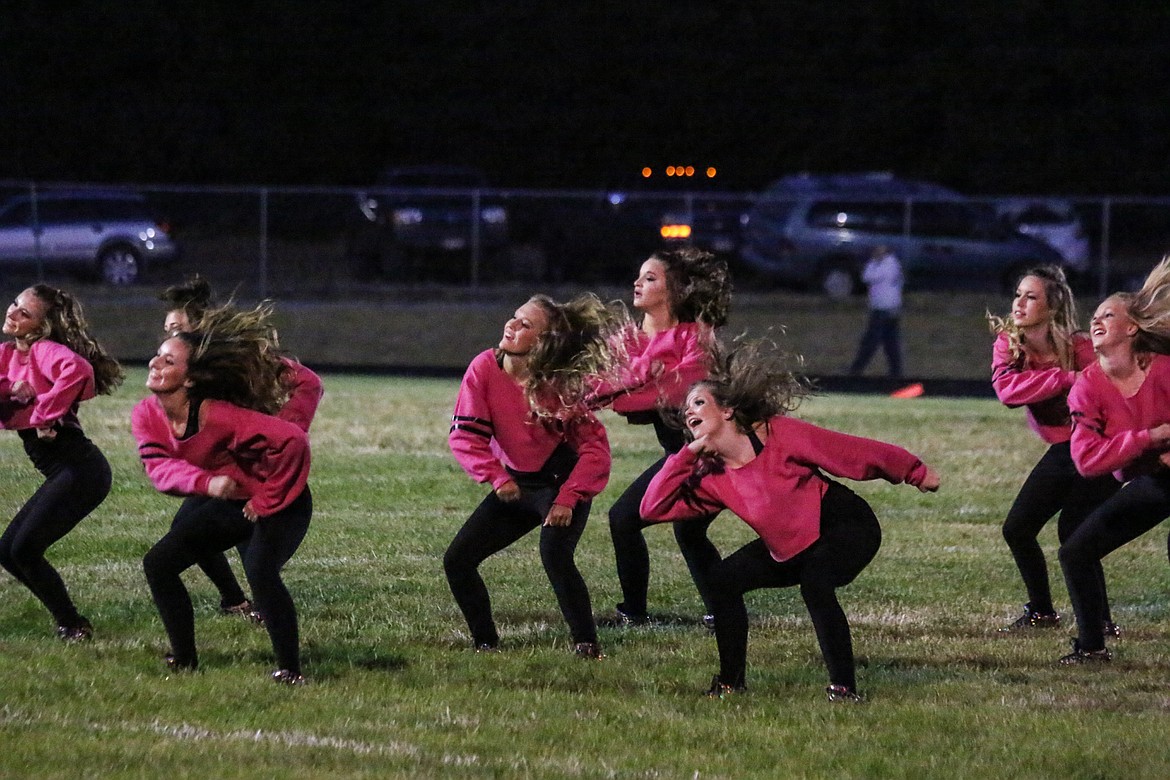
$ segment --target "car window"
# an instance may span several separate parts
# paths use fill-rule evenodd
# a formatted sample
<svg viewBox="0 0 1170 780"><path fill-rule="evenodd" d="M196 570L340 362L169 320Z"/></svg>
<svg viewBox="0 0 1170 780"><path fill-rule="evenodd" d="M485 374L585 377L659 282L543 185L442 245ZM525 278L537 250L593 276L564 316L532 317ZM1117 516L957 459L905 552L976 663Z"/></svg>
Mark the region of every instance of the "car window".
<svg viewBox="0 0 1170 780"><path fill-rule="evenodd" d="M916 202L912 205L911 218L912 232L916 235L927 237L972 238L987 233L985 227L974 211L964 204L951 202Z"/></svg>
<svg viewBox="0 0 1170 780"><path fill-rule="evenodd" d="M2 213L0 213L0 227L26 227L31 225L32 215L31 203L25 201L21 201L14 204Z"/></svg>
<svg viewBox="0 0 1170 780"><path fill-rule="evenodd" d="M1068 213L1062 214L1055 209L1045 204L1033 204L1023 209L1016 214L1013 221L1017 224L1046 225L1056 225L1067 224L1073 220L1073 216Z"/></svg>
<svg viewBox="0 0 1170 780"><path fill-rule="evenodd" d="M903 231L903 203L894 201L821 201L813 205L808 212L807 223L814 228L847 229L878 233L897 234Z"/></svg>
<svg viewBox="0 0 1170 780"><path fill-rule="evenodd" d="M86 208L86 204L82 201L67 199L45 199L38 202L37 216L40 223L49 225L66 223L92 221L94 215Z"/></svg>
<svg viewBox="0 0 1170 780"><path fill-rule="evenodd" d="M776 222L781 222L786 221L797 204L792 201L786 201L769 199L765 199L757 202L755 206L755 211L760 218Z"/></svg>

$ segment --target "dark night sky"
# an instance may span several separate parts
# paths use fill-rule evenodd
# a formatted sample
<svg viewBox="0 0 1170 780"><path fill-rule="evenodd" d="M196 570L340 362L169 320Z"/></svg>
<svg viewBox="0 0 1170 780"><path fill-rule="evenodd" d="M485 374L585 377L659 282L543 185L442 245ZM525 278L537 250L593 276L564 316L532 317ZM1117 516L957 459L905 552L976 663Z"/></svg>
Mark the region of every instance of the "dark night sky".
<svg viewBox="0 0 1170 780"><path fill-rule="evenodd" d="M719 165L727 187L752 190L790 171L881 169L939 181L973 193L1040 192L1165 194L1170 180L1170 95L1170 5L1161 3L1057 2L699 2L695 0L579 3L373 2L201 2L127 3L87 0L61 5L16 1L0 9L0 133L7 151L0 160L0 178L168 183L350 185L367 182L386 163L459 162L479 164L505 186L594 186L623 177L641 166L680 161Z"/></svg>

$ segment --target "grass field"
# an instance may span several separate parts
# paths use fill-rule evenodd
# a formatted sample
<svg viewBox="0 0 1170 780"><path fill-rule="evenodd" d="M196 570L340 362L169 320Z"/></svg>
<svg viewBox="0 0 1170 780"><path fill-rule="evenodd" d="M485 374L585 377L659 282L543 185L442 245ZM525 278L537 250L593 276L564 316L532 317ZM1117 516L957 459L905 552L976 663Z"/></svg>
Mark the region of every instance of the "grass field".
<svg viewBox="0 0 1170 780"><path fill-rule="evenodd" d="M597 663L576 659L538 559L534 534L484 565L505 647L501 654L475 655L442 575L442 550L484 492L459 471L445 445L456 381L325 375L327 394L313 430L315 514L310 534L285 574L299 606L309 687L288 689L270 683L271 649L264 632L239 619L218 616L213 588L197 571L187 577L196 605L202 671L168 678L160 659L167 643L141 573L141 557L167 527L178 500L155 493L141 472L128 431L129 409L144 394L140 369L115 396L87 403L82 421L114 465L114 492L92 516L49 552L98 632L93 643L67 646L57 641L47 612L7 574L0 574L0 777L474 777L591 778L962 777L1161 778L1170 773L1170 641L1166 536L1162 527L1106 559L1115 615L1125 632L1107 669L1059 668L1073 625L1027 637L997 638L994 629L1016 616L1025 597L998 528L1015 491L1043 449L1016 412L987 400L829 396L811 399L797 413L819 424L901 443L942 473L942 491L929 496L883 483L850 484L875 506L885 533L883 549L870 567L840 595L852 620L864 705L833 705L824 700L825 673L803 605L794 590L750 594L749 692L721 701L701 696L717 666L714 641L698 623L702 608L667 527L647 530L652 552L651 610L665 619L654 628L622 629L608 621L619 592L605 516L619 490L657 456L652 433L607 415L615 457L611 489L599 496L577 557L593 595L607 657ZM0 515L10 517L39 482L13 434L0 436ZM753 536L739 520L725 515L711 529L720 548L729 552ZM1055 523L1041 537L1055 569ZM1058 608L1068 609L1062 580L1052 571Z"/></svg>

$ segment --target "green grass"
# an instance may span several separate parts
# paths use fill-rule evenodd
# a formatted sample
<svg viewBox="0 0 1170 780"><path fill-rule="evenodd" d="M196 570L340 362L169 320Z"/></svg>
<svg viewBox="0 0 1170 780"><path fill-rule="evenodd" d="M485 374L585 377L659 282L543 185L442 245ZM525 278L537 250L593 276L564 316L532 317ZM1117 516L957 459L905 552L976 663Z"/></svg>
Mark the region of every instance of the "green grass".
<svg viewBox="0 0 1170 780"><path fill-rule="evenodd" d="M844 706L824 702L825 673L803 605L793 589L750 594L749 692L721 702L700 696L717 666L714 640L697 624L702 608L667 527L647 530L652 552L651 608L673 622L655 628L621 629L605 624L619 593L605 516L618 491L656 456L652 433L606 415L615 454L613 488L598 498L577 559L590 585L607 659L596 663L575 659L531 536L484 564L506 650L497 654L475 655L441 572L441 552L484 492L458 469L445 446L447 422L457 385L455 381L326 376L327 395L313 429L315 517L308 538L285 572L300 609L308 687L286 690L266 680L273 663L266 634L241 620L219 617L214 590L198 571L187 576L196 605L202 671L168 678L159 659L167 643L141 574L141 556L168 526L178 500L155 493L141 472L129 433L129 410L141 395L142 371L134 371L118 395L87 403L82 420L114 464L114 492L96 512L49 552L98 634L89 645L61 645L45 610L7 574L0 574L0 777L62 777L640 777L1165 777L1170 769L1170 639L1165 532L1151 533L1106 559L1115 614L1125 631L1112 666L1098 670L1058 668L1072 626L1026 638L996 638L993 629L1015 617L1025 597L998 528L1015 491L1043 449L1016 412L985 400L832 396L811 399L798 413L818 424L901 443L938 468L944 485L936 496L878 482L850 484L873 504L883 524L885 543L875 562L840 595L852 620L864 705ZM12 433L0 436L0 515L11 516L39 482ZM753 536L747 526L726 515L711 528L720 549L729 552ZM1043 532L1059 608L1068 600L1055 565L1055 523Z"/></svg>

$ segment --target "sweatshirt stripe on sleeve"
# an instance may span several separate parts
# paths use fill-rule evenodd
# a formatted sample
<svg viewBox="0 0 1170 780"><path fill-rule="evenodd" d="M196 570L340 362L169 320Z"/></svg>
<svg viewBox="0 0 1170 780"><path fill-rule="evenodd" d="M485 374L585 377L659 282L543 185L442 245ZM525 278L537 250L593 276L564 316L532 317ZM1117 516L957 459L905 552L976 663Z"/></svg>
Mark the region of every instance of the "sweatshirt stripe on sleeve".
<svg viewBox="0 0 1170 780"><path fill-rule="evenodd" d="M449 431L461 430L487 438L491 438L493 434L493 426L491 421L487 419L458 415L453 415L452 420L454 421Z"/></svg>

